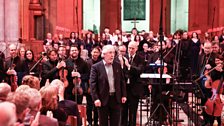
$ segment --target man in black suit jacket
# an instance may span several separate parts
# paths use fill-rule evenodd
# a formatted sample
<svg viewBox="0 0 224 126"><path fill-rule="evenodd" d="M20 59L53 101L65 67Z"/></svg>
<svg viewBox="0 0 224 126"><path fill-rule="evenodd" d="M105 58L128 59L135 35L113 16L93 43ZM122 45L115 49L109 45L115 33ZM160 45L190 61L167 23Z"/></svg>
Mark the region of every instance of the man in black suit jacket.
<svg viewBox="0 0 224 126"><path fill-rule="evenodd" d="M136 117L138 105L139 98L144 95L144 86L141 81L140 76L140 75L143 71L144 67L144 59L142 59L140 55L136 53L138 49L138 43L131 41L128 46L128 53L125 58L124 56L124 61L120 60L121 65L124 66L125 77L127 84L127 103L123 106L122 125L125 126L136 126ZM129 116L129 122L128 119L128 114ZM129 111L129 115L128 113Z"/></svg>
<svg viewBox="0 0 224 126"><path fill-rule="evenodd" d="M95 105L98 109L100 126L109 126L107 125L114 126L119 126L120 124L121 104L126 102L126 87L122 70L120 64L116 62L114 62L115 50L113 46L111 45L106 45L103 47L102 54L103 60L93 65L91 69L90 78L90 84L92 97ZM108 122L108 118L109 120L109 125Z"/></svg>
<svg viewBox="0 0 224 126"><path fill-rule="evenodd" d="M49 50L48 53L49 60L43 63L42 70L42 74L41 87L45 85L47 79L49 79L50 82L54 80L54 79L58 79L60 78L59 74L59 70L63 67L66 67L66 65L64 61L58 62L58 54L56 50L52 49L53 50Z"/></svg>

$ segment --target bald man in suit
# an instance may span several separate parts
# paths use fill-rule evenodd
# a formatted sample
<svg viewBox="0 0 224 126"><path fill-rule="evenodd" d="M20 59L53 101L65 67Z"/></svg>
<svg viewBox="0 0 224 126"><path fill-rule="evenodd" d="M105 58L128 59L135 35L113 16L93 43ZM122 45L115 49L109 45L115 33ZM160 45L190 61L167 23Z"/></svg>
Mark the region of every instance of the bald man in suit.
<svg viewBox="0 0 224 126"><path fill-rule="evenodd" d="M122 112L122 126L136 126L136 117L138 105L138 102L141 96L143 96L144 92L144 86L142 83L140 76L144 69L144 59L137 53L138 47L138 43L133 41L131 41L128 46L128 52L123 59L125 60L120 60L121 65L125 67L123 68L125 75L125 79L127 83L126 88L127 86L127 101L123 107Z"/></svg>

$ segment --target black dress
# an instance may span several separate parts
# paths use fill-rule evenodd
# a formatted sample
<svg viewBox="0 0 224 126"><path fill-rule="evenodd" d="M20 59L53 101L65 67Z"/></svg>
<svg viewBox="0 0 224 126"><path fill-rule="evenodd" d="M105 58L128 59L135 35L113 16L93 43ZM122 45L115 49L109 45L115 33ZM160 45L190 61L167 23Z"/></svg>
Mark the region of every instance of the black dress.
<svg viewBox="0 0 224 126"><path fill-rule="evenodd" d="M191 45L191 51L190 49L191 55L190 53L191 61L191 68L192 74L193 74L197 73L198 67L197 69L198 65L198 58L200 50L200 44L201 46L200 41L199 38L197 42L193 42L193 40L190 41Z"/></svg>

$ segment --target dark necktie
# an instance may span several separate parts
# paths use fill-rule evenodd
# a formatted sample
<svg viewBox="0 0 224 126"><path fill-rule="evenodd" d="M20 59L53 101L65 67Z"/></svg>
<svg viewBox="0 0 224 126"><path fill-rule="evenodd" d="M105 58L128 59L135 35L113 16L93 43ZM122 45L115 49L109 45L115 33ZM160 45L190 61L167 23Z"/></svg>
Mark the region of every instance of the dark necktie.
<svg viewBox="0 0 224 126"><path fill-rule="evenodd" d="M130 65L132 63L133 57L134 56L130 56L129 61Z"/></svg>

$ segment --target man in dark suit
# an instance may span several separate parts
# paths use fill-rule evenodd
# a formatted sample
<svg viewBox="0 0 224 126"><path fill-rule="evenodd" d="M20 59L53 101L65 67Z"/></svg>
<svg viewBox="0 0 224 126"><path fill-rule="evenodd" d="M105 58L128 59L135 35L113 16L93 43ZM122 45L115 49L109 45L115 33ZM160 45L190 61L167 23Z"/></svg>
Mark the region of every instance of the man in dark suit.
<svg viewBox="0 0 224 126"><path fill-rule="evenodd" d="M52 49L53 50L49 50L47 55L48 55L49 60L43 63L42 70L42 74L41 87L44 86L45 83L48 78L50 82L54 80L54 79L58 79L60 78L59 74L59 70L63 67L66 67L66 65L64 61L59 62L58 59L58 54L56 50Z"/></svg>
<svg viewBox="0 0 224 126"><path fill-rule="evenodd" d="M7 57L5 60L5 72L6 78L5 78L7 83L11 85L12 81L10 78L10 77L15 76L17 76L17 84L20 85L21 85L21 82L23 77L25 73L25 66L23 64L23 60L21 60L21 59L17 54L17 46L19 45L12 44L10 46L9 44L10 56L11 57Z"/></svg>
<svg viewBox="0 0 224 126"><path fill-rule="evenodd" d="M124 64L125 79L127 83L127 103L123 106L122 124L124 126L136 126L136 117L138 105L139 98L144 94L144 87L142 83L141 82L140 75L143 71L144 61L140 56L140 55L136 53L138 49L138 43L131 41L128 46L128 53L125 58L124 56L124 61L120 60L120 64ZM128 119L128 114L129 116L129 122Z"/></svg>
<svg viewBox="0 0 224 126"><path fill-rule="evenodd" d="M98 109L100 126L109 126L107 125L114 126L119 126L120 124L121 104L126 102L126 87L124 79L124 77L120 64L116 62L114 62L115 52L115 48L111 45L106 45L103 47L102 54L103 60L93 65L91 69L90 78L90 85L92 97L95 105ZM109 120L109 125L108 122L108 118Z"/></svg>

